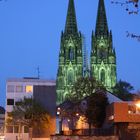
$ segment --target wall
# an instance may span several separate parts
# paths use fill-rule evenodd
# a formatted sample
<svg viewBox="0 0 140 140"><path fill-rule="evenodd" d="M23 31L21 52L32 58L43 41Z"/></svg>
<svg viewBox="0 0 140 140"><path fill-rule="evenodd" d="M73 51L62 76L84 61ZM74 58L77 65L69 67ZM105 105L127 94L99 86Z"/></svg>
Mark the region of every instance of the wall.
<svg viewBox="0 0 140 140"><path fill-rule="evenodd" d="M107 137L103 136L98 137L92 136L93 137L85 136L52 136L50 140L119 140L118 137L114 136Z"/></svg>
<svg viewBox="0 0 140 140"><path fill-rule="evenodd" d="M140 122L140 114L135 107L135 104L134 103L128 104L128 102L116 102L111 104L107 107L106 116L106 122L108 123L112 122L110 123L125 123L129 122L138 123ZM129 112L130 110L130 114ZM132 109L133 108L135 109Z"/></svg>
<svg viewBox="0 0 140 140"><path fill-rule="evenodd" d="M32 138L32 140L50 140L50 138Z"/></svg>

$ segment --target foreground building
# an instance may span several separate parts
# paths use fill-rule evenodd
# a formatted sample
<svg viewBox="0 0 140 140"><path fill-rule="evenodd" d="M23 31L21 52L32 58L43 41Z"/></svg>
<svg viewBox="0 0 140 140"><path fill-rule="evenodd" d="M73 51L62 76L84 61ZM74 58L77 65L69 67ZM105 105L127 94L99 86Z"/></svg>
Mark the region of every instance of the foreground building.
<svg viewBox="0 0 140 140"><path fill-rule="evenodd" d="M33 129L33 138L39 138L37 137L44 138L49 138L50 136L50 134L54 134L55 132L55 117L56 99L56 92L55 81L50 81L42 79L34 78L14 78L12 79L8 79L6 85L6 109L5 120L6 122L8 112L10 112L13 110L13 106L17 104L19 101L25 97L29 98L32 97L36 99L37 99L38 103L39 103L50 113L51 117L51 129L43 129L40 134L39 134L35 132L39 130L37 129ZM5 136L6 140L16 140L16 138L19 138L19 126L17 125L10 125L6 124L5 129ZM20 137L21 139L28 140L29 138L29 129L27 126L23 126L22 129L22 133Z"/></svg>
<svg viewBox="0 0 140 140"><path fill-rule="evenodd" d="M67 138L72 139L76 139L80 140L82 139L87 140L91 138L91 136L94 136L93 139L101 140L99 139L122 140L140 140L140 101L137 101L125 102L116 97L112 94L108 92L106 93L108 98L109 104L106 109L106 118L104 124L102 128L92 128L90 137L84 137L89 134L89 130L88 132L89 127L87 123L85 122L85 118L82 117L84 116L79 114L81 113L74 113L73 116L65 116L64 114L64 118L62 118L61 113L64 109L69 110L71 109L75 111L76 110L80 108L80 110L86 108L86 99L85 99L78 103L73 104L73 103L67 101L60 105L58 109L58 114L60 117L60 121L62 125L60 132L62 131L64 135L54 136L52 136L52 140L66 139ZM73 137L76 135L78 137Z"/></svg>
<svg viewBox="0 0 140 140"><path fill-rule="evenodd" d="M139 140L140 138L140 102L135 102L136 101L132 102L115 102L111 104L107 107L106 118L106 123L112 125L114 129L114 133L119 136L120 139L123 140Z"/></svg>

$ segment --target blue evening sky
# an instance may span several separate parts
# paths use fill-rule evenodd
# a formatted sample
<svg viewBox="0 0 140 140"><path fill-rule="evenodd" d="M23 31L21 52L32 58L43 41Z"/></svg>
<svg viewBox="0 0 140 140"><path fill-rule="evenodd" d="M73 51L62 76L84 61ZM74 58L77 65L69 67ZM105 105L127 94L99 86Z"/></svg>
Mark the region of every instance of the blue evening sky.
<svg viewBox="0 0 140 140"><path fill-rule="evenodd" d="M5 100L6 79L12 77L37 76L37 71L36 69L39 65L41 73L41 78L56 79L56 76L58 64L58 57L60 45L60 35L62 30L64 29L68 4L68 0L8 0L0 2L0 105L4 106ZM130 82L134 86L136 90L140 89L140 42L134 39L126 38L126 30L133 33L140 34L140 15L128 15L124 8L118 5L112 5L110 0L105 0L109 27L113 33L113 43L116 50L117 56L117 68L118 78ZM95 29L97 10L98 0L75 0L75 4L77 17L78 27L81 32L85 35L86 39L87 48L90 55L91 41L91 31Z"/></svg>

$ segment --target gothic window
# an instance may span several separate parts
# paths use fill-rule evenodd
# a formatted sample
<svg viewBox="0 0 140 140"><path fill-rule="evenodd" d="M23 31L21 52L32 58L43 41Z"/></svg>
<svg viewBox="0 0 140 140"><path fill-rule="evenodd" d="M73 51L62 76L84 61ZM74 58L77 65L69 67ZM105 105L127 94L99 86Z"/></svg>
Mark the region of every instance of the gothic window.
<svg viewBox="0 0 140 140"><path fill-rule="evenodd" d="M105 83L105 72L102 68L100 75L100 80L104 85Z"/></svg>
<svg viewBox="0 0 140 140"><path fill-rule="evenodd" d="M101 59L105 59L107 55L106 56L106 51L104 49L100 49L99 52L99 58Z"/></svg>
<svg viewBox="0 0 140 140"><path fill-rule="evenodd" d="M73 49L70 48L69 51L69 59L72 61L74 58L74 53Z"/></svg>
<svg viewBox="0 0 140 140"><path fill-rule="evenodd" d="M74 74L72 70L69 70L68 73L68 84L71 85L74 83Z"/></svg>

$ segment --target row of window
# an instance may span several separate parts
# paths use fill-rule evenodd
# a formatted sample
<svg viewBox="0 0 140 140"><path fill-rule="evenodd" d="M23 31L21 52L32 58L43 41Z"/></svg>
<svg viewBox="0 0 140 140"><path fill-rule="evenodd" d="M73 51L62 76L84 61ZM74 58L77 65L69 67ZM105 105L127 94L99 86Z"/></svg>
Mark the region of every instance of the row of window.
<svg viewBox="0 0 140 140"><path fill-rule="evenodd" d="M7 99L7 105L17 105L21 102L20 101L16 101L15 103L14 99Z"/></svg>
<svg viewBox="0 0 140 140"><path fill-rule="evenodd" d="M19 133L19 126L6 126L6 133ZM24 131L22 132L26 133L29 133L29 127L25 126L24 127Z"/></svg>
<svg viewBox="0 0 140 140"><path fill-rule="evenodd" d="M20 85L15 85L17 86L13 85L8 85L7 88L7 92L12 92L23 93L21 92L32 93L33 91L33 86L31 85L24 86Z"/></svg>

